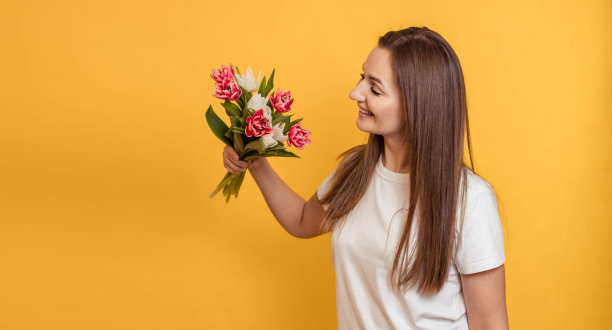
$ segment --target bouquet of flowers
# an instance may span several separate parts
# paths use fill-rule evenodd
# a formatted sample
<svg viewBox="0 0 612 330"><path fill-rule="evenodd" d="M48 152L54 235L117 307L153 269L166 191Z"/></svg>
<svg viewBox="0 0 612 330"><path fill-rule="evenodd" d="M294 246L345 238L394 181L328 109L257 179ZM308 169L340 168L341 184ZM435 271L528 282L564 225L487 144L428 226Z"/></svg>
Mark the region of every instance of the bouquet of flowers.
<svg viewBox="0 0 612 330"><path fill-rule="evenodd" d="M273 90L274 68L267 83L265 75L261 80L261 70L256 80L250 66L244 76L236 66L236 74L231 63L227 68L224 64L221 69L213 69L211 76L215 82L215 97L225 101L221 103L230 119L230 127L216 115L210 105L206 112L206 120L211 130L222 142L235 149L241 159L249 164L256 157L301 157L285 149L284 143L302 150L304 146L312 142L309 138L311 132L301 127L301 118L291 121L293 114L285 115L290 111L293 100L290 91L283 92L280 88L270 96L267 95ZM209 199L222 190L228 204L231 194L237 196L246 172L237 174L227 172Z"/></svg>

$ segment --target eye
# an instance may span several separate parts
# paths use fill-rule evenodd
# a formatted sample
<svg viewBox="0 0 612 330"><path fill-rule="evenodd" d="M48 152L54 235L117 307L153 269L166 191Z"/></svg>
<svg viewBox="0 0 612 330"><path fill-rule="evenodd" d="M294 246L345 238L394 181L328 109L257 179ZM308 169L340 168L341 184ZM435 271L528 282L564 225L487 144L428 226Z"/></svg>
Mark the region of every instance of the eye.
<svg viewBox="0 0 612 330"><path fill-rule="evenodd" d="M371 89L371 90L373 94L377 95L381 95L381 93L376 92L372 86ZM363 80L365 77L366 76L362 73L359 75L361 76L361 80Z"/></svg>

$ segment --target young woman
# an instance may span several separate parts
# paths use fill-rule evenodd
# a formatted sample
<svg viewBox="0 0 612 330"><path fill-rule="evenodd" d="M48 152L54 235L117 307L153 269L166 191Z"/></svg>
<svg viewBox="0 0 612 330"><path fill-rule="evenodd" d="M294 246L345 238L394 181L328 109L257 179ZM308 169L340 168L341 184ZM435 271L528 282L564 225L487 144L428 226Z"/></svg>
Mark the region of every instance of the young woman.
<svg viewBox="0 0 612 330"><path fill-rule="evenodd" d="M308 238L332 232L332 256L336 277L337 319L339 329L469 329L508 329L505 295L505 257L502 228L498 212L496 195L490 184L473 171L464 79L458 58L446 40L437 33L425 27L413 27L384 34L364 62L361 78L349 96L356 101L358 129L369 133L368 142L343 152L339 164L306 202L281 180L264 157L253 160L248 167L276 219L293 237ZM223 153L225 167L234 174L246 170L247 166L231 147L226 146ZM466 133L471 169L464 162L464 133Z"/></svg>

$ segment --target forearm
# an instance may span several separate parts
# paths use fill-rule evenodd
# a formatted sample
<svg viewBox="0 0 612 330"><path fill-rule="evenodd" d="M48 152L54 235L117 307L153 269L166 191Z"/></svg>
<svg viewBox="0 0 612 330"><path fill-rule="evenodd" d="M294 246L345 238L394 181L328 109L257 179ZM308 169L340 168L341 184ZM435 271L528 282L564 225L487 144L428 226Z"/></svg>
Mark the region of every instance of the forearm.
<svg viewBox="0 0 612 330"><path fill-rule="evenodd" d="M253 168L249 167L249 171L253 177L256 183L261 191L268 206L275 217L280 224L286 231L295 236L295 234L300 225L302 214L306 201L292 190L276 173L265 157L258 166Z"/></svg>

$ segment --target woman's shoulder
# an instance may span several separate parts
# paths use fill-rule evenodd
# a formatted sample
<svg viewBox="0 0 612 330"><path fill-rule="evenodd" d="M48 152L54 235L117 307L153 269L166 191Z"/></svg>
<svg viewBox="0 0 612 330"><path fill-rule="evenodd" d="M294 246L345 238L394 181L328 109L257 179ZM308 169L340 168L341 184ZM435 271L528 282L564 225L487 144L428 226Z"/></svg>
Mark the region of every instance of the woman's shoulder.
<svg viewBox="0 0 612 330"><path fill-rule="evenodd" d="M465 166L465 170L467 179L467 186L468 196L474 196L480 194L484 192L494 192L492 185L483 177L475 172L471 169Z"/></svg>
<svg viewBox="0 0 612 330"><path fill-rule="evenodd" d="M465 220L472 223L485 222L491 221L496 222L499 218L497 207L498 207L498 200L497 195L490 182L483 177L472 170L466 167L467 186L465 204L459 203L459 208L465 207ZM462 227L462 222L458 222L459 227ZM460 196L462 192L462 189L460 189Z"/></svg>

